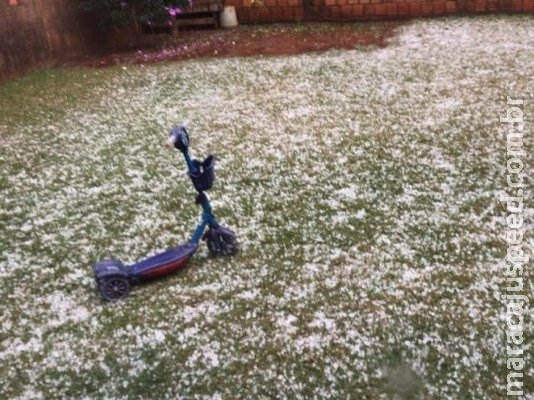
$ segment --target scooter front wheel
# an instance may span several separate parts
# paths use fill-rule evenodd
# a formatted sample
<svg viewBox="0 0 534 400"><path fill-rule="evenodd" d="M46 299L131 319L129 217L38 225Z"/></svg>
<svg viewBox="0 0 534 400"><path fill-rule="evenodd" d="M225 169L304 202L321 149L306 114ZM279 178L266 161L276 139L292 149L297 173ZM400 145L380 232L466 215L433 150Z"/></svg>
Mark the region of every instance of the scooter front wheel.
<svg viewBox="0 0 534 400"><path fill-rule="evenodd" d="M209 251L212 256L227 256L235 254L238 250L238 245L236 236L234 232L227 228L221 227L216 228L210 228L204 236Z"/></svg>
<svg viewBox="0 0 534 400"><path fill-rule="evenodd" d="M107 301L116 301L125 297L129 294L130 288L130 284L126 277L122 276L112 276L100 279L99 280L97 286L98 286L98 290L103 299Z"/></svg>

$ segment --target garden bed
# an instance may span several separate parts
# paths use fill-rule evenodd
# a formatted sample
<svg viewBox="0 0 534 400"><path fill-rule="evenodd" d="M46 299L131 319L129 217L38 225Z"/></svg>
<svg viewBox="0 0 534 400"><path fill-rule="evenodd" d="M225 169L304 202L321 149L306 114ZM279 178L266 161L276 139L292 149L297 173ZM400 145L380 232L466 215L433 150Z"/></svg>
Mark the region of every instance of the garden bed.
<svg viewBox="0 0 534 400"><path fill-rule="evenodd" d="M395 29L402 24L394 21L381 23L318 23L255 25L240 26L232 29L180 31L176 37L168 35L144 35L141 44L133 45L125 50L112 51L107 54L69 61L69 65L81 64L85 66L100 67L124 63L148 63L204 57L222 57L291 55L335 49L352 49L360 47L382 47L387 45L387 40L395 35Z"/></svg>

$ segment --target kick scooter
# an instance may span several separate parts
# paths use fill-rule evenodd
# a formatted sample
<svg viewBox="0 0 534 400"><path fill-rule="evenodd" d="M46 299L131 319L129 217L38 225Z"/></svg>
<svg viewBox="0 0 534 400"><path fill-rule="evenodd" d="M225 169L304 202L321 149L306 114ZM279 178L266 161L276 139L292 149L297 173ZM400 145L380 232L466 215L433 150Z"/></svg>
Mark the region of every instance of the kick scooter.
<svg viewBox="0 0 534 400"><path fill-rule="evenodd" d="M214 170L215 157L210 155L202 161L192 159L189 153L189 136L185 126L180 125L172 128L169 134L169 143L181 152L187 165L189 176L197 193L196 204L200 205L202 211L200 220L188 242L155 255L130 265L126 265L118 259L110 259L99 261L92 267L98 291L103 299L107 301L115 301L125 297L129 294L131 286L151 279L167 275L177 271L185 267L189 260L198 249L200 240L205 240L210 254L216 256L234 255L238 249L236 234L231 230L220 225L213 214L209 200L205 192L211 188L215 179Z"/></svg>

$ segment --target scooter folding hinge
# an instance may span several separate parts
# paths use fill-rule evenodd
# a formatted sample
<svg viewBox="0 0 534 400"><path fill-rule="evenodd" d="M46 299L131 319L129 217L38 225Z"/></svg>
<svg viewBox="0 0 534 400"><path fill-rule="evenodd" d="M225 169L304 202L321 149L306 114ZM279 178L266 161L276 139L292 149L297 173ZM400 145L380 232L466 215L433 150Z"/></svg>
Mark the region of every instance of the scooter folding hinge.
<svg viewBox="0 0 534 400"><path fill-rule="evenodd" d="M201 205L207 202L209 200L204 192L200 192L196 197L195 202L195 204L200 205Z"/></svg>

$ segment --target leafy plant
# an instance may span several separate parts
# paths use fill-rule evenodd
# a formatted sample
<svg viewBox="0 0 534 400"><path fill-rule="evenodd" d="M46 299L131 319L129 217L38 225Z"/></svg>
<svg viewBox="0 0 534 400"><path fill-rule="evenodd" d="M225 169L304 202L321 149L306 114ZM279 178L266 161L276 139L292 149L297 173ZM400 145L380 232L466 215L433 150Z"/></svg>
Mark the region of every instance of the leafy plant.
<svg viewBox="0 0 534 400"><path fill-rule="evenodd" d="M185 0L82 0L81 5L82 9L87 12L94 13L103 27L122 27L132 25L138 28L141 24L162 23L169 21L171 17L181 12L181 7L192 3Z"/></svg>

